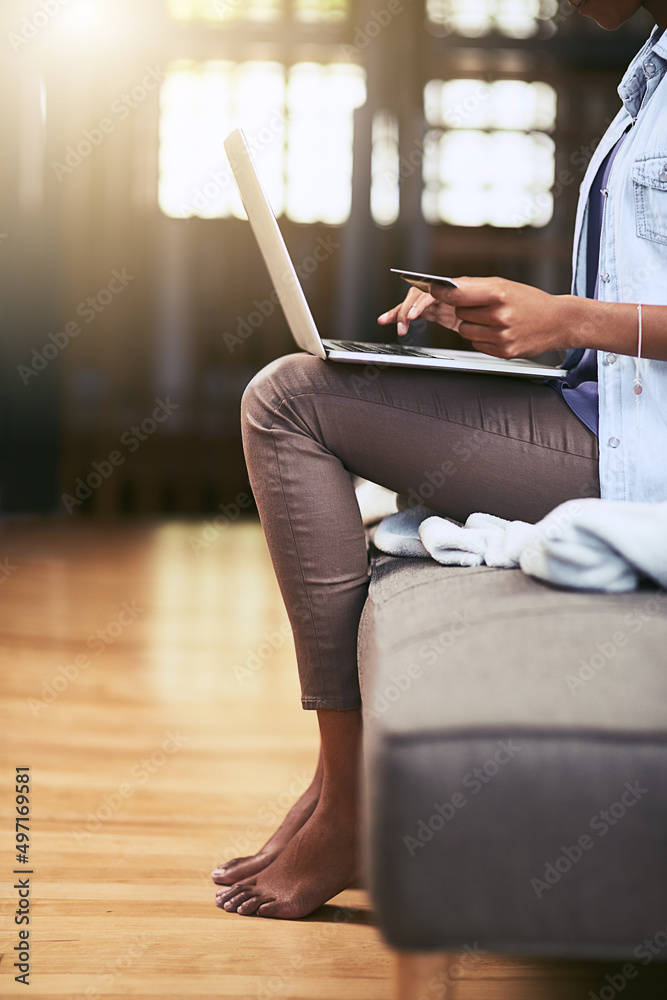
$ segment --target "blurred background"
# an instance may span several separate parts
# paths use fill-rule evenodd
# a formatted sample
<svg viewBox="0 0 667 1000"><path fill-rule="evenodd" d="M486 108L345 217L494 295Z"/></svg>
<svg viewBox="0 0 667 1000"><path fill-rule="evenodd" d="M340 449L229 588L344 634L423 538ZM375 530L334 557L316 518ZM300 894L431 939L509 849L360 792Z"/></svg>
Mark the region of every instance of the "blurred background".
<svg viewBox="0 0 667 1000"><path fill-rule="evenodd" d="M241 392L257 369L294 348L236 194L222 144L230 128L243 124L322 335L385 340L375 316L403 298L405 286L388 272L391 266L454 275L501 275L557 293L569 291L572 230L578 188L591 152L620 105L616 88L623 70L652 28L642 11L618 32L607 33L558 0L44 0L2 0L0 11L0 353L0 511L7 513L43 511L81 516L202 515L249 508L238 413ZM442 345L442 333L422 325L414 339Z"/></svg>

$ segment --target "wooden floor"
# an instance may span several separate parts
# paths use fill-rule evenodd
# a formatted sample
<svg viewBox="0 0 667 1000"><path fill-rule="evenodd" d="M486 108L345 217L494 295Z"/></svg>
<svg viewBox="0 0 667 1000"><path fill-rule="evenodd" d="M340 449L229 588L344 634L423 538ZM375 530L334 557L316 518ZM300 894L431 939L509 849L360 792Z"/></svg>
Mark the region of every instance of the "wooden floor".
<svg viewBox="0 0 667 1000"><path fill-rule="evenodd" d="M317 756L315 715L300 710L292 643L285 635L286 619L258 524L248 523L205 532L202 524L102 525L84 521L15 519L0 523L0 710L2 726L0 861L2 865L1 994L40 998L139 997L302 998L309 1000L385 1000L391 997L392 956L381 941L365 892L351 889L305 920L290 922L245 918L216 909L209 871L216 862L257 849L309 780ZM525 1000L597 996L606 980L578 966L485 958L468 964L456 991L448 985L429 990L428 999ZM31 869L30 988L14 981L18 928L12 923L18 897L12 872L18 867ZM19 866L14 849L14 768L31 767L30 866Z"/></svg>

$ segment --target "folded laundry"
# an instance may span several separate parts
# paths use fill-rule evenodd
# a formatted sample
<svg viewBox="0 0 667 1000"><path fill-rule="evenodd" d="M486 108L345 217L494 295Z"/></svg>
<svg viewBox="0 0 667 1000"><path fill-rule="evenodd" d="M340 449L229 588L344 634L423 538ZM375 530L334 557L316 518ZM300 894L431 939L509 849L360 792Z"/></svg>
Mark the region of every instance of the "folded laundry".
<svg viewBox="0 0 667 1000"><path fill-rule="evenodd" d="M424 506L401 510L382 519L375 532L374 543L377 548L392 555L432 558L443 564L469 566L485 565L500 568L521 568L525 573L557 585L576 589L621 592L637 589L642 577L647 577L667 588L667 502L658 504L611 501L588 498L562 503L536 524L505 520L486 513L472 513L463 526Z"/></svg>

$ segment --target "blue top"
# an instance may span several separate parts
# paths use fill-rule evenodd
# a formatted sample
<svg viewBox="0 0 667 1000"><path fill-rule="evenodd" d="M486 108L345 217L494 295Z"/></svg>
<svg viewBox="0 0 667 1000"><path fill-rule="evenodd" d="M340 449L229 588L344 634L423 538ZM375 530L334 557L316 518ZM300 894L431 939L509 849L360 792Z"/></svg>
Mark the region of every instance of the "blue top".
<svg viewBox="0 0 667 1000"><path fill-rule="evenodd" d="M667 35L656 26L625 72L618 89L622 106L594 150L580 187L574 228L571 295L586 297L588 221L591 188L601 164L631 122L633 124L615 158L607 186L599 253L599 301L660 307L667 316ZM599 432L599 467L601 496L604 500L659 504L667 501L667 361L642 357L640 368L643 391L640 397L635 394L636 342L631 335L625 354L598 350Z"/></svg>
<svg viewBox="0 0 667 1000"><path fill-rule="evenodd" d="M568 406L593 433L598 434L599 410L597 351L593 349L570 349L562 366L569 369L569 374L565 379L550 383L563 397ZM597 299L599 283L599 258L603 212L608 180L614 159L627 135L627 129L603 160L592 184L589 198L586 255L586 297Z"/></svg>

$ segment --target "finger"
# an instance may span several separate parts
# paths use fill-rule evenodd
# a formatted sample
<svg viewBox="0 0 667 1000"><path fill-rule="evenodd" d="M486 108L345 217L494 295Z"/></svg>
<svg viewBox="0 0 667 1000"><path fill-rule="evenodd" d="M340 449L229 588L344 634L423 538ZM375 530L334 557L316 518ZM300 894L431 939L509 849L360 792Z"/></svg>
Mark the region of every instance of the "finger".
<svg viewBox="0 0 667 1000"><path fill-rule="evenodd" d="M453 278L459 287L455 288L433 284L430 289L434 297L440 301L456 306L487 306L505 302L507 291L501 278L469 278Z"/></svg>
<svg viewBox="0 0 667 1000"><path fill-rule="evenodd" d="M457 308L456 314L460 321L461 327L465 327L468 332L466 336L472 333L479 335L481 339L500 342L507 332L507 327L496 322L478 321L477 310L468 311Z"/></svg>
<svg viewBox="0 0 667 1000"><path fill-rule="evenodd" d="M393 322L397 322L399 316L399 312L405 309L409 310L416 297L422 294L419 290L412 286L409 290L404 301L390 310L382 314L378 319L378 323L383 324L388 324Z"/></svg>
<svg viewBox="0 0 667 1000"><path fill-rule="evenodd" d="M401 307L400 304L392 309L380 315L377 320L378 323L384 325L396 322L397 320L398 312Z"/></svg>
<svg viewBox="0 0 667 1000"><path fill-rule="evenodd" d="M435 300L422 314L422 318L435 322L448 329L457 330L460 322L453 307L447 304Z"/></svg>
<svg viewBox="0 0 667 1000"><path fill-rule="evenodd" d="M481 342L495 345L497 349L500 347L499 340L494 331L491 327L470 322L471 321L462 320L459 325L459 334L466 339L476 342Z"/></svg>
<svg viewBox="0 0 667 1000"><path fill-rule="evenodd" d="M513 323L513 314L506 305L492 304L472 306L466 306L458 304L455 307L456 314L462 321L466 321L476 325L498 330L504 329Z"/></svg>
<svg viewBox="0 0 667 1000"><path fill-rule="evenodd" d="M505 359L505 357L499 350L498 345L486 342L478 341L472 341L472 345L475 351L480 353L489 355L501 359Z"/></svg>
<svg viewBox="0 0 667 1000"><path fill-rule="evenodd" d="M460 335L471 342L475 350L488 354L498 358L506 359L513 356L508 350L508 346L497 338L493 337L492 332L488 327L480 326L466 322L462 322L459 328Z"/></svg>
<svg viewBox="0 0 667 1000"><path fill-rule="evenodd" d="M425 309L433 304L433 296L425 292L419 292L419 294L411 306L407 313L407 318L409 322L421 316Z"/></svg>
<svg viewBox="0 0 667 1000"><path fill-rule="evenodd" d="M433 298L429 294L414 287L412 287L400 309L398 315L398 322L397 331L399 335L403 335L408 332L410 321L416 319L422 314L423 310L433 303Z"/></svg>

